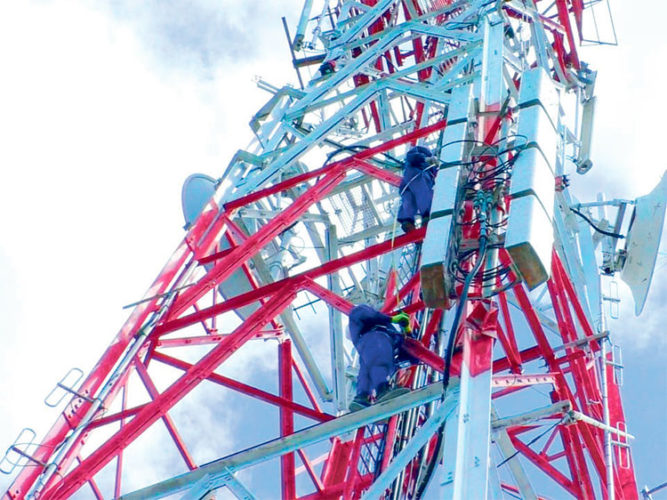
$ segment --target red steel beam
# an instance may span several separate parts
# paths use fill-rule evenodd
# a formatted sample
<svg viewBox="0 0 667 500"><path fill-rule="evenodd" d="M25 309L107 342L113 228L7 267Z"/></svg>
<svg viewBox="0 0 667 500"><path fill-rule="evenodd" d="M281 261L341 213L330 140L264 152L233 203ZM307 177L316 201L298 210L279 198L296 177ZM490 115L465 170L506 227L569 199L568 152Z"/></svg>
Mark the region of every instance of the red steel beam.
<svg viewBox="0 0 667 500"><path fill-rule="evenodd" d="M279 361L279 376L280 396L289 401L293 401L292 358L290 339L286 339L278 345ZM281 473L282 477L281 486L282 496L283 500L293 500L296 496L295 469L295 454L292 452L281 456L280 460L281 464ZM293 411L284 406L280 406L280 431L281 437L285 437L294 433L294 420Z"/></svg>
<svg viewBox="0 0 667 500"><path fill-rule="evenodd" d="M174 318L179 316L201 297L230 275L239 265L245 262L277 234L296 221L310 206L323 198L338 185L351 165L354 158L361 159L368 158L375 154L390 150L396 146L424 136L446 127L446 121L442 120L431 125L424 127L375 147L363 151L332 166L330 170L303 195L293 203L281 214L268 224L264 226L227 255L225 259L218 263L195 285L184 291L176 300L170 311L170 316ZM257 200L244 197L224 205L228 211ZM223 214L222 218L227 216Z"/></svg>
<svg viewBox="0 0 667 500"><path fill-rule="evenodd" d="M561 259L555 251L552 258L552 271L559 282L562 288L565 292L574 310L578 321L586 336L593 337L594 333L589 321L588 320L572 283L564 268ZM597 342L590 343L592 350L597 351L599 347Z"/></svg>
<svg viewBox="0 0 667 500"><path fill-rule="evenodd" d="M556 391L560 394L560 399L568 399L572 404L574 409L578 409L575 398L569 388L561 366L554 357L553 350L549 344L543 331L536 314L522 286L518 285L514 287L515 294L534 335L551 372L560 373L557 377ZM580 471L588 471L586 462L583 456L583 450L577 434L565 426L561 426L559 430L566 453L567 460L572 476L577 478L572 486L578 490L578 495L585 495L592 491L592 486L590 482L590 477L587 473L585 478L579 478ZM593 454L598 454L595 447L589 450ZM589 443L591 443L590 436L586 436ZM558 304L554 304L554 308L558 308ZM558 328L564 328L560 324ZM589 430L582 431L589 432Z"/></svg>
<svg viewBox="0 0 667 500"><path fill-rule="evenodd" d="M382 309L382 312L387 313L393 310L394 307L398 307L400 303L409 293L415 289L420 286L420 274L417 270L417 272L410 277L410 278L397 293L394 300L385 300L385 304ZM425 227L419 228L421 229L414 230L407 234L409 235L417 231L425 231ZM392 306L393 302L395 302L396 306ZM398 249L398 244L394 246Z"/></svg>
<svg viewBox="0 0 667 500"><path fill-rule="evenodd" d="M527 363L534 360L538 359L541 355L541 351L539 346L534 346L518 352L522 363ZM499 373L505 370L509 370L511 367L511 363L507 357L502 357L504 358L499 358L494 361L493 369L494 373Z"/></svg>
<svg viewBox="0 0 667 500"><path fill-rule="evenodd" d="M298 449L297 452L303 464L303 469L305 469L308 475L312 481L315 486L317 491L321 493L324 489L324 487L313 466L315 465L308 458L305 453L302 449ZM295 474L299 474L299 469L296 469Z"/></svg>
<svg viewBox="0 0 667 500"><path fill-rule="evenodd" d="M355 437L351 455L348 465L348 472L346 478L346 483L343 495L343 500L352 500L360 474L358 469L361 450L364 440L365 427L362 427L357 430Z"/></svg>
<svg viewBox="0 0 667 500"><path fill-rule="evenodd" d="M304 278L304 288L317 297L336 309L347 315L355 305L339 295L331 291L325 287L319 284L310 278Z"/></svg>
<svg viewBox="0 0 667 500"><path fill-rule="evenodd" d="M117 432L85 459L80 466L76 467L51 488L43 493L43 499L52 499L67 498L80 488L87 480L98 472L121 450L130 444L158 419L192 390L201 380L210 376L217 367L243 345L252 335L254 331L268 323L284 309L293 299L295 291L290 289L271 300L266 306L250 315L244 324L237 329L236 333L223 341L163 392L156 399L149 403L122 429Z"/></svg>
<svg viewBox="0 0 667 500"><path fill-rule="evenodd" d="M590 403L593 401L601 401L601 395L599 391L595 390L591 381L590 377L586 372L585 361L582 356L577 356L581 351L573 346L566 347L566 354L570 363L570 371L574 379L575 384L578 389L576 393L584 413L596 418L601 418L601 413ZM552 279L547 283L554 311L564 343L568 343L578 340L577 334L573 329L567 305L562 302L562 297L556 287Z"/></svg>
<svg viewBox="0 0 667 500"><path fill-rule="evenodd" d="M187 448L171 417L165 412L161 417L174 443L182 457L187 467L191 470L195 469L197 466ZM146 367L139 361L135 360L134 365L138 374L151 398L153 400L159 396L159 391L152 381Z"/></svg>
<svg viewBox="0 0 667 500"><path fill-rule="evenodd" d="M160 294L164 293L191 253L185 239L172 255L144 296L153 298L137 306L105 352L92 369L90 373L78 390L79 393L90 397L95 395L124 352L130 342L144 323L149 314L156 309ZM39 462L47 463L54 450L58 449L70 431L79 425L91 405L75 396L58 418L32 456ZM42 467L26 467L19 473L7 492L10 499L25 496L42 471ZM194 225L186 238L195 236L205 230L204 223ZM205 209L204 216L209 212Z"/></svg>
<svg viewBox="0 0 667 500"><path fill-rule="evenodd" d="M579 439L578 433L570 426L562 425L558 427L566 453L565 457L568 462L573 482L579 492L576 498L595 498L589 472L583 452L583 448Z"/></svg>
<svg viewBox="0 0 667 500"><path fill-rule="evenodd" d="M578 321L586 336L593 337L593 330L584 312L575 290L559 256L554 252L552 263L554 276L559 284L559 288L564 291L572 306ZM636 480L634 469L630 458L628 467L620 467L617 463L614 470L617 492L625 498L633 499L638 498ZM619 389L613 377L613 372L607 364L608 391L610 402L610 426L624 425L625 419ZM595 352L600 349L597 341L592 340L588 345ZM600 471L600 459L598 458L596 465ZM588 432L595 432L589 428ZM631 452L627 451L629 458ZM599 449L596 445L595 452ZM591 438L586 434L587 439Z"/></svg>
<svg viewBox="0 0 667 500"><path fill-rule="evenodd" d="M116 466L114 486L114 498L119 498L121 491L122 480L123 462L123 452L121 452L116 456L117 461ZM128 391L127 384L124 384L122 389L121 406L121 411L124 411L127 407L127 401ZM121 428L125 423L125 419L121 419L120 424Z"/></svg>
<svg viewBox="0 0 667 500"><path fill-rule="evenodd" d="M313 392L306 379L303 372L294 358L292 360L292 366L301 384L304 391L313 407L316 411L321 413L322 411Z"/></svg>
<svg viewBox="0 0 667 500"><path fill-rule="evenodd" d="M446 126L446 122L442 120L431 125L415 130L400 137L362 151L355 153L348 157L315 170L297 175L267 188L260 189L252 193L231 201L224 205L225 210L230 211L242 207L266 197L292 188L299 184L318 177L341 167L345 167L350 168L354 161L366 160L377 154L383 153L403 144L407 143L425 136L442 129Z"/></svg>
<svg viewBox="0 0 667 500"><path fill-rule="evenodd" d="M155 341L155 348L169 348L206 345L218 343L231 334L228 333L216 334L188 337L164 339L161 338ZM264 329L254 333L253 338L261 339L276 338L284 335L285 333L283 329Z"/></svg>
<svg viewBox="0 0 667 500"><path fill-rule="evenodd" d="M557 469L543 456L536 453L510 432L508 433L514 447L531 461L532 463L545 472L547 476L553 480L576 498L581 498L578 494L577 489L573 482Z"/></svg>
<svg viewBox="0 0 667 500"><path fill-rule="evenodd" d="M205 379L218 384L227 387L236 391L282 408L287 408L293 412L320 422L325 422L334 419L334 416L323 412L318 408L312 409L287 399L256 388L216 373L212 373ZM190 370L194 365L156 351L153 359L173 367L186 371Z"/></svg>
<svg viewBox="0 0 667 500"><path fill-rule="evenodd" d="M327 173L313 186L279 215L274 218L271 222L265 225L234 249L226 258L219 261L200 279L198 283L183 291L170 309L170 316L174 318L179 316L200 298L230 276L238 267L249 259L277 235L292 224L315 203L321 200L328 194L341 182L345 175L345 170L340 167Z"/></svg>
<svg viewBox="0 0 667 500"><path fill-rule="evenodd" d="M390 419L388 423L387 428L382 459L379 470L375 473L383 472L389 464L392 457L393 459L394 442L396 438L397 432L398 415L393 415Z"/></svg>
<svg viewBox="0 0 667 500"><path fill-rule="evenodd" d="M306 278L313 280L353 265L368 259L394 250L408 244L423 240L425 233L425 228L420 228L409 233L380 243L343 257L327 262L321 266L282 280L265 285L257 290L250 291L231 298L217 305L202 309L200 313L191 314L165 323L156 327L154 335L162 335L192 325L203 319L218 315L235 309L290 287L294 287L298 290L305 288Z"/></svg>
<svg viewBox="0 0 667 500"><path fill-rule="evenodd" d="M555 285L550 286L550 292L556 313L559 320L569 332L569 340L577 340L573 319L570 313L567 298L574 299L571 304L577 315L581 326L587 336L592 335L592 330L584 314L573 287L558 257L555 253L552 264ZM584 413L598 420L603 420L602 409L599 404L591 404L590 401L601 401L602 397L597 381L596 374L593 367L587 368L587 362L582 356L570 361L571 370L578 387L577 393L582 407L586 409ZM600 430L579 422L577 426L594 465L600 478L606 477L605 461L603 450L603 434ZM614 482L617 491L622 492L623 486L619 471L615 468ZM601 479L601 487L605 496L607 488L606 482ZM597 348L597 342L593 340L592 344ZM567 351L573 351L572 347Z"/></svg>
<svg viewBox="0 0 667 500"><path fill-rule="evenodd" d="M535 312L525 291L522 284L517 284L513 289L517 301L525 316L531 330L535 338L543 356L549 367L550 371L554 372L561 371L555 362L555 356L552 348L549 343L536 312Z"/></svg>
<svg viewBox="0 0 667 500"><path fill-rule="evenodd" d="M97 500L104 500L104 497L102 493L96 483L94 479L89 479L88 483L94 495ZM81 463L81 459L78 455L75 460L79 463Z"/></svg>
<svg viewBox="0 0 667 500"><path fill-rule="evenodd" d="M580 70L581 67L577 52L576 45L569 16L567 4L567 0L555 0L557 8L559 21L565 30L568 41L570 61L576 70Z"/></svg>
<svg viewBox="0 0 667 500"><path fill-rule="evenodd" d="M385 182L396 187L400 185L402 177L395 174L387 170L375 166L365 161L355 159L352 163L353 167L369 176Z"/></svg>
<svg viewBox="0 0 667 500"><path fill-rule="evenodd" d="M497 297L506 331L507 346L504 346L507 356L511 366L511 371L515 373L521 373L522 368L521 363L521 357L520 357L508 304L506 295L503 291Z"/></svg>

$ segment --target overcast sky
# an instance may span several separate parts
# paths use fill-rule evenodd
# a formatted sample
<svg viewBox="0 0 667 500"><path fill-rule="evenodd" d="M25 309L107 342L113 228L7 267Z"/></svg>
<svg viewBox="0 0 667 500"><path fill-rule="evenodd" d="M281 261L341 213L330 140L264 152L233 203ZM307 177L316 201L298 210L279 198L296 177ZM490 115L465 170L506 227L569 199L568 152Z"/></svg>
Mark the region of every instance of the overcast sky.
<svg viewBox="0 0 667 500"><path fill-rule="evenodd" d="M183 180L191 173L202 172L218 178L234 152L249 142L249 118L268 97L251 80L259 74L278 86L294 78L279 18L285 14L293 27L302 4L300 0L257 2L238 0L197 0L183 3L150 1L27 0L0 4L0 211L0 450L10 445L23 426L44 432L58 415L44 406L42 400L68 368L76 366L88 371L128 315L121 307L140 298L182 237L180 191ZM573 189L583 201L603 189L612 197L632 198L649 192L667 166L662 154L665 109L664 88L667 70L659 60L667 51L661 23L667 10L661 1L643 1L643 16L628 2L612 2L621 46L587 49L585 58L599 71L597 89L599 100L593 158L596 165L586 179L573 176ZM623 394L631 432L637 436L634 451L640 487L667 481L667 434L663 426L667 415L667 338L662 323L667 313L664 257L659 259L655 283L642 319L631 319L633 306L624 287L623 320L612 323L612 333L624 349L626 387ZM10 484L1 476L0 490Z"/></svg>

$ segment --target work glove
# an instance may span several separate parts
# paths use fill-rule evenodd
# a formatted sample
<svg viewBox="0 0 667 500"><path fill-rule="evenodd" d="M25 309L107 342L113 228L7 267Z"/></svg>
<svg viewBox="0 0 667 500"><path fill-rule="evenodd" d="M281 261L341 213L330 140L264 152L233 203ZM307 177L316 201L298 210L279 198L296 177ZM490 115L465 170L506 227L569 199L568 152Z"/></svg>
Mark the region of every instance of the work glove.
<svg viewBox="0 0 667 500"><path fill-rule="evenodd" d="M400 325L403 330L407 333L411 332L410 331L410 317L407 313L403 312L399 312L398 314L394 315L391 319L392 323L396 323Z"/></svg>

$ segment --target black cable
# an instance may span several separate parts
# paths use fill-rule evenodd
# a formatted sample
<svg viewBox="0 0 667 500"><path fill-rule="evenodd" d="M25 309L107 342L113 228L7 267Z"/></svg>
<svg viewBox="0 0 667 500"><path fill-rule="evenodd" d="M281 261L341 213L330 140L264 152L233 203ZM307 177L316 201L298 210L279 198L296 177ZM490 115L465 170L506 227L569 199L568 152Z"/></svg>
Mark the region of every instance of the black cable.
<svg viewBox="0 0 667 500"><path fill-rule="evenodd" d="M438 434L434 449L434 453L431 461L429 462L427 471L425 473L424 477L425 479L421 481L415 493L415 498L418 499L422 498L422 496L426 487L429 483L434 470L435 470L435 464L439 461L439 457L443 443L444 432L438 432Z"/></svg>
<svg viewBox="0 0 667 500"><path fill-rule="evenodd" d="M553 425L527 443L526 446L530 446L531 445L549 432L562 423L564 419L558 421ZM500 467L516 456L521 452L517 450L517 451L498 464L496 468Z"/></svg>
<svg viewBox="0 0 667 500"><path fill-rule="evenodd" d="M429 461L428 466L418 485L417 486L414 498L418 499L422 498L424 491L429 483L436 466L439 460L439 457L441 453L444 440L444 432L438 432L437 439L433 451L432 460ZM438 330L438 335L441 335L444 330L444 323L445 315L442 315Z"/></svg>
<svg viewBox="0 0 667 500"><path fill-rule="evenodd" d="M449 384L451 363L453 355L453 350L456 334L462 315L469 291L470 284L482 265L486 257L487 241L486 235L480 235L479 258L472 270L468 274L466 278L456 311L449 337L445 355L445 367L443 375L443 398Z"/></svg>
<svg viewBox="0 0 667 500"><path fill-rule="evenodd" d="M496 152L492 152L491 157L483 160L472 160L468 162L462 162L461 165L469 167L468 177L462 186L467 189L474 189L476 185L486 182L490 180L494 180L499 184L507 184L508 178L501 178L502 175L511 173L514 165L522 150L525 149L525 143L520 145L514 145ZM498 161L501 156L515 151L514 157L504 160L500 160L498 164L489 169L489 163L494 160ZM485 146L484 150L475 156L484 156L486 151L502 140L507 140L503 138L490 145L479 143Z"/></svg>
<svg viewBox="0 0 667 500"><path fill-rule="evenodd" d="M570 207L570 210L582 218L596 231L600 233L614 238L622 239L626 238L623 235L604 230L595 225L593 221L584 214L578 210L574 208Z"/></svg>

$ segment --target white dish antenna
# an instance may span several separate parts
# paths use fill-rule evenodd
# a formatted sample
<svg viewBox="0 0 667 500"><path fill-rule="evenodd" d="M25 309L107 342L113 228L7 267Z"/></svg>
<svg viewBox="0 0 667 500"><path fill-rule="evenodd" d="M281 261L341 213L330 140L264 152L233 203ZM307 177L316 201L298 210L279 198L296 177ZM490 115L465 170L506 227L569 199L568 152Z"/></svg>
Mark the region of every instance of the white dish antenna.
<svg viewBox="0 0 667 500"><path fill-rule="evenodd" d="M625 251L626 256L624 265L621 271L620 277L629 287L632 293L635 304L635 315L638 316L642 311L645 305L655 266L664 223L667 200L667 173L663 173L662 178L656 187L647 195L637 198L635 202L635 207L629 226Z"/></svg>
<svg viewBox="0 0 667 500"><path fill-rule="evenodd" d="M182 208L187 228L194 222L206 204L215 193L216 185L216 180L207 175L197 173L189 176L184 182L181 195Z"/></svg>

